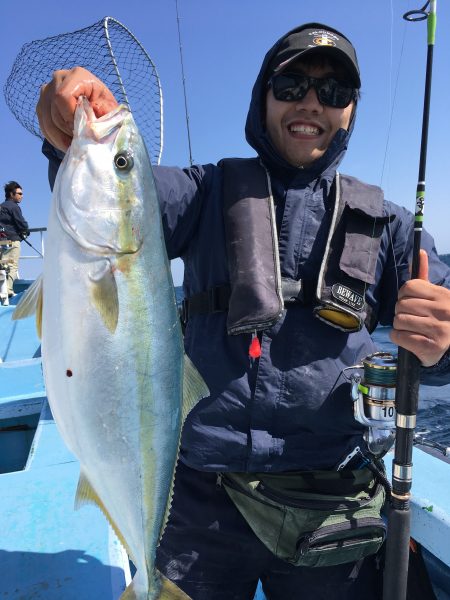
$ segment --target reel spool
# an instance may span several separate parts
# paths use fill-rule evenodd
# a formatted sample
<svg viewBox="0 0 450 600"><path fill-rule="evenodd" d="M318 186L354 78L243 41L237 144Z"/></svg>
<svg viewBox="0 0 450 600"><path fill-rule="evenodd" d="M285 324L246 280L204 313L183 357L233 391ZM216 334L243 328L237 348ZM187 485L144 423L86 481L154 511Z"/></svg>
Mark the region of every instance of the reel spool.
<svg viewBox="0 0 450 600"><path fill-rule="evenodd" d="M366 357L362 362L364 371L363 376L354 373L351 377L351 396L354 403L354 416L357 421L367 427L365 439L371 453L376 457L380 457L386 453L394 443L396 418L395 399L397 371L397 358L388 352L377 352Z"/></svg>

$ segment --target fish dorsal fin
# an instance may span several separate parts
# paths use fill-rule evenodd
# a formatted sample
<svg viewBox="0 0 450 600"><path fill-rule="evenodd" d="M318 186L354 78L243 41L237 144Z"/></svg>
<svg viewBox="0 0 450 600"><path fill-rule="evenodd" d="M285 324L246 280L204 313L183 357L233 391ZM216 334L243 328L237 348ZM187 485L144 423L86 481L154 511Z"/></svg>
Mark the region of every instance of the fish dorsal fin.
<svg viewBox="0 0 450 600"><path fill-rule="evenodd" d="M75 510L78 510L82 505L94 504L100 509L107 519L119 540L125 549L129 557L133 560L133 558L126 541L121 532L111 517L108 511L100 498L90 483L83 471L81 469L76 493L74 505Z"/></svg>
<svg viewBox="0 0 450 600"><path fill-rule="evenodd" d="M208 397L210 393L206 384L198 371L188 356L185 353L184 358L184 370L183 393L182 422L184 422L188 414L201 398Z"/></svg>
<svg viewBox="0 0 450 600"><path fill-rule="evenodd" d="M40 339L42 336L42 318L43 296L43 277L41 273L23 294L12 315L12 320L18 320L30 317L34 314L36 315L36 328Z"/></svg>
<svg viewBox="0 0 450 600"><path fill-rule="evenodd" d="M189 357L185 353L184 359L183 398L181 416L183 425L188 414L201 398L208 397L210 393L206 384ZM166 509L159 537L161 538L167 522L172 502L176 467L175 467L170 485ZM180 437L178 441L178 448L177 452L178 454L181 440L181 428L180 433Z"/></svg>
<svg viewBox="0 0 450 600"><path fill-rule="evenodd" d="M119 313L119 305L117 283L109 260L103 260L96 271L89 274L89 278L91 283L91 292L93 303L107 328L111 333L115 332L117 326Z"/></svg>

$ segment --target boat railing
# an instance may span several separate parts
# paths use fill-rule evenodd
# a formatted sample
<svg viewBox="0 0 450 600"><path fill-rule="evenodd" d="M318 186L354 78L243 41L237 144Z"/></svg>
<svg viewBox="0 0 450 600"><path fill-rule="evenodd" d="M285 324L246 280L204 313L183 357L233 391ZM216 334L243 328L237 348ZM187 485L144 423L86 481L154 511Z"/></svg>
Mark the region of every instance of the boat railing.
<svg viewBox="0 0 450 600"><path fill-rule="evenodd" d="M28 240L24 240L28 247L30 247L34 250L35 254L27 255L21 254L21 261L25 259L42 259L45 253L44 234L48 229L45 227L40 227L38 228L29 228L30 234L36 233L40 233L40 250L36 247L34 247L38 245L33 243L32 247Z"/></svg>
<svg viewBox="0 0 450 600"><path fill-rule="evenodd" d="M7 283L9 268L7 261L7 254L11 247L11 241L7 239L3 236L0 242L0 273L0 304L3 306L9 306L9 295ZM39 234L39 243L36 242L33 235L33 244L27 238L21 239L34 253L21 254L20 259L20 265L22 265L24 260L37 259L43 260L45 252L44 234L47 230L47 227L29 228L30 235ZM31 280L22 278L20 266L19 267L18 276L14 283L14 291L17 293L24 291L29 284Z"/></svg>

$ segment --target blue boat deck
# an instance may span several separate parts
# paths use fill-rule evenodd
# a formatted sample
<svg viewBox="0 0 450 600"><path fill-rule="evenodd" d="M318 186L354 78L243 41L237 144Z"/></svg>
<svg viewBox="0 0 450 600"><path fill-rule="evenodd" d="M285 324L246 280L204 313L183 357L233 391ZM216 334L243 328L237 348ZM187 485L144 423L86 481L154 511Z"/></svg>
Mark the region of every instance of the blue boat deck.
<svg viewBox="0 0 450 600"><path fill-rule="evenodd" d="M117 600L130 580L130 571L127 556L103 515L96 507L85 507L75 512L73 506L79 471L78 461L67 449L58 432L46 399L40 359L40 345L32 318L17 322L11 321L12 307L0 307L0 583L0 599L9 600L29 599L62 600ZM414 453L414 478L412 510L412 535L428 550L443 591L439 598L450 598L450 582L444 565L450 566L450 464L415 448ZM255 600L264 600L264 595L259 589ZM17 464L12 455L16 450L20 458ZM392 457L387 457L386 463L389 471Z"/></svg>
<svg viewBox="0 0 450 600"><path fill-rule="evenodd" d="M96 507L84 507L79 511L74 511L74 500L79 472L78 462L67 449L58 432L46 399L40 356L40 345L33 318L15 322L10 320L14 306L0 307L0 455L0 588L0 598L14 599L79 600L117 600L130 580L129 564L125 553L106 520Z"/></svg>
<svg viewBox="0 0 450 600"><path fill-rule="evenodd" d="M16 305L0 306L0 405L4 415L8 406L14 414L17 405L21 403L23 411L29 409L33 411L32 407L39 403L45 392L42 374L40 352L40 343L37 335L34 317L12 322L11 317ZM15 303L19 295L11 299Z"/></svg>
<svg viewBox="0 0 450 600"><path fill-rule="evenodd" d="M117 599L124 590L129 571L127 558L106 520L96 507L85 507L77 513L73 508L79 469L78 463L65 446L58 433L45 399L26 469L22 471L0 475L1 521L0 566L1 598L44 598L50 600L80 600Z"/></svg>

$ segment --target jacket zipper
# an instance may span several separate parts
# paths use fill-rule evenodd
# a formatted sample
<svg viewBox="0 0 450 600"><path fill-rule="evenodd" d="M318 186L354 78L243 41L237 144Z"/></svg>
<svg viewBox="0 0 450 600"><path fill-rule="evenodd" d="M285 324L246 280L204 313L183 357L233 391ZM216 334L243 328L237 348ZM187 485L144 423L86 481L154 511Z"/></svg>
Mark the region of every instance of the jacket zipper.
<svg viewBox="0 0 450 600"><path fill-rule="evenodd" d="M386 536L387 528L382 518L366 517L358 520L358 527L356 528L354 537L341 540L332 540L327 544L320 544L320 541L332 535L348 530L353 529L354 525L349 522L326 526L321 529L303 537L298 545L299 555L303 555L310 550L319 550L336 547L339 544L344 546L363 542L370 541L371 537L366 534L368 533L360 530L365 529L370 527L379 529L384 540Z"/></svg>
<svg viewBox="0 0 450 600"><path fill-rule="evenodd" d="M260 502L265 505L281 510L282 509L277 507L272 504L261 499L257 499L249 492L235 483L232 479L226 476L226 473L219 473L217 479L217 484L220 488L220 486L227 486L240 493L246 496L255 501Z"/></svg>

